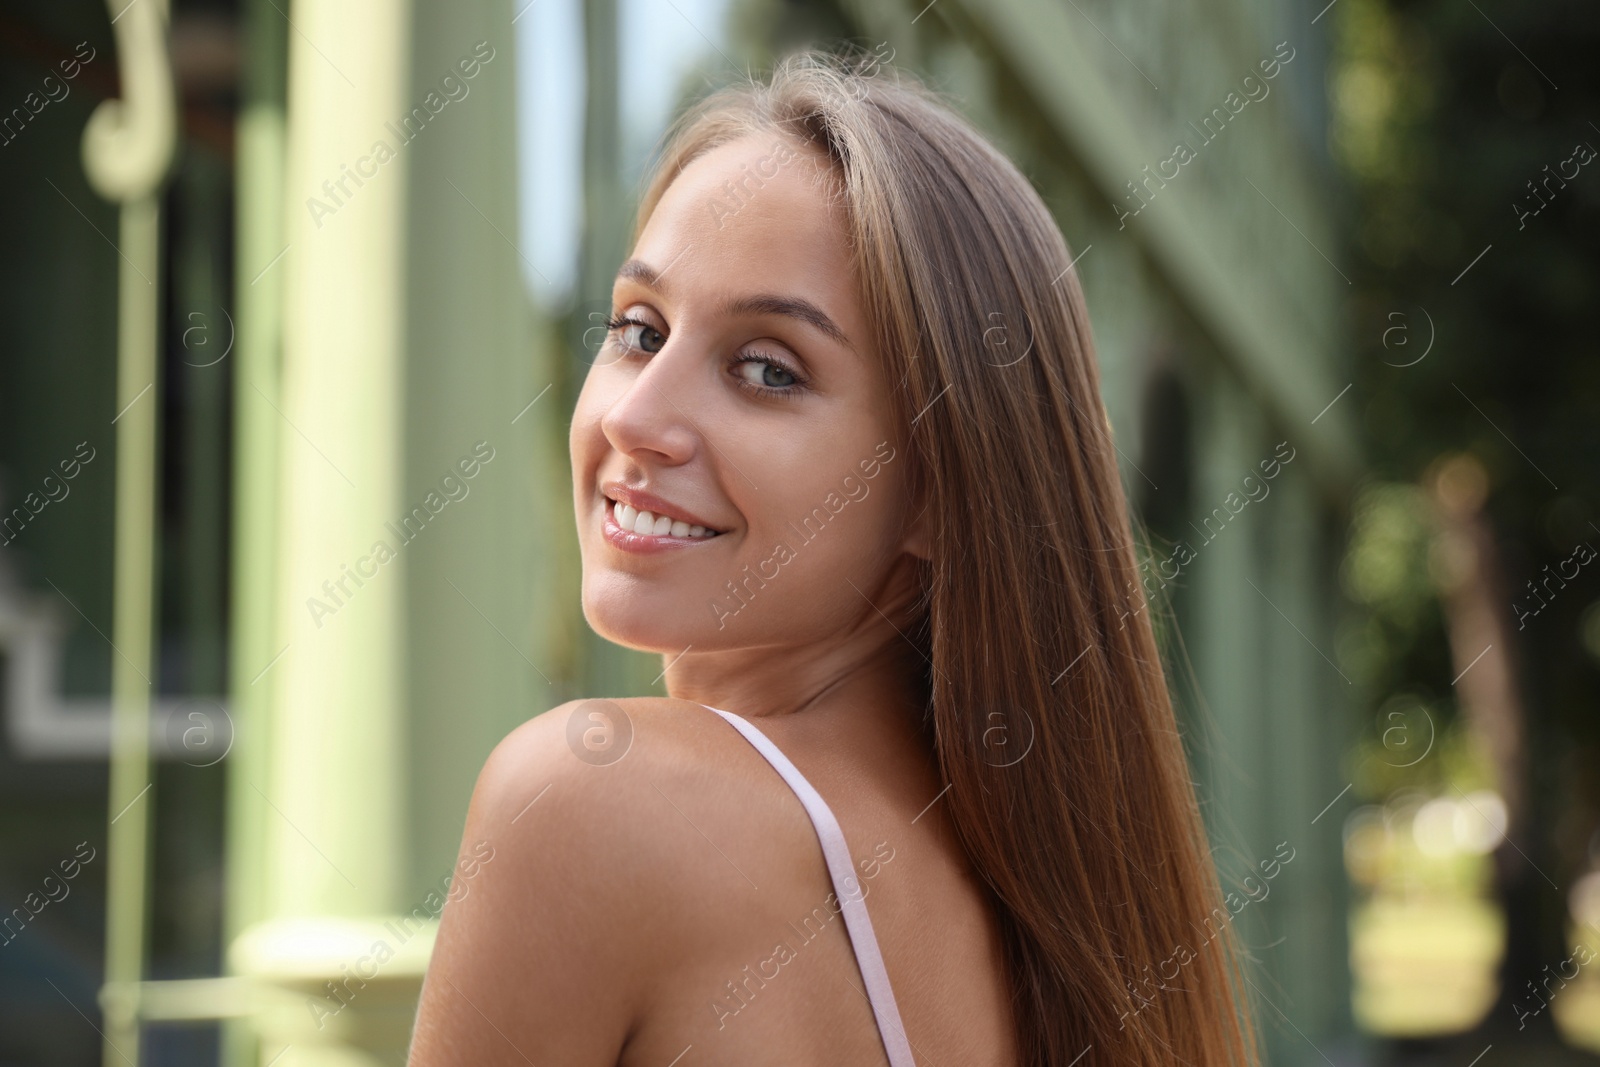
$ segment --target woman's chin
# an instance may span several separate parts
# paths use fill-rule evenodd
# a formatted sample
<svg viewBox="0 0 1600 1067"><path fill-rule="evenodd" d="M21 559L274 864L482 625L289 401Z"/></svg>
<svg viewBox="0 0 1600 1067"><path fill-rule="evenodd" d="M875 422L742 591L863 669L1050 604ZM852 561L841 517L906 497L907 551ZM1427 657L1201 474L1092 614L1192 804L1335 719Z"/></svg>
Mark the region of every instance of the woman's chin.
<svg viewBox="0 0 1600 1067"><path fill-rule="evenodd" d="M693 618L693 606L682 598L672 598L671 602L652 604L649 599L616 591L592 592L586 588L583 597L583 615L595 633L614 644L644 652L675 655L696 643L696 633L704 633L706 620ZM709 609L702 605L700 609L709 615Z"/></svg>

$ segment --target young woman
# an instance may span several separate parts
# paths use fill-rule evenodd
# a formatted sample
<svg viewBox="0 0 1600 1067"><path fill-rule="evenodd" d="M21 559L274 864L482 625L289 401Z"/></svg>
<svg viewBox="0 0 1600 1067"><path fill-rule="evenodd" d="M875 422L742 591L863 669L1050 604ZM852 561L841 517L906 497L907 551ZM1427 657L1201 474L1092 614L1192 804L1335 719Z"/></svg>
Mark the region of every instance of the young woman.
<svg viewBox="0 0 1600 1067"><path fill-rule="evenodd" d="M616 276L609 333L577 402L570 438L586 619L606 639L663 655L668 697L582 701L553 708L514 731L487 760L468 812L462 855L492 856L452 890L421 999L410 1063L605 1065L1230 1065L1255 1061L1232 944L1203 925L1220 898L1151 628L1139 597L1139 573L1077 273L1059 228L1019 170L925 87L855 62L807 52L784 59L769 82L716 94L676 123L641 205L633 253Z"/></svg>

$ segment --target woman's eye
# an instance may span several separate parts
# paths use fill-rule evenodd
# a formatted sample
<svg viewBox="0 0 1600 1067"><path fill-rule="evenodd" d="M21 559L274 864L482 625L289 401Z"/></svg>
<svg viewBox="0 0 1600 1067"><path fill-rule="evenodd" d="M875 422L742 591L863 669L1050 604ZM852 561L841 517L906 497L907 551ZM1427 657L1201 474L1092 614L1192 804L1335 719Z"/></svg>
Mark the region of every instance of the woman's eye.
<svg viewBox="0 0 1600 1067"><path fill-rule="evenodd" d="M650 354L658 353L664 345L667 337L658 330L641 320L618 317L608 322L608 328L620 337L620 344L624 349L637 350Z"/></svg>
<svg viewBox="0 0 1600 1067"><path fill-rule="evenodd" d="M784 390L799 384L799 380L795 374L778 362L761 356L751 355L741 358L736 369L736 374L751 385L767 389Z"/></svg>

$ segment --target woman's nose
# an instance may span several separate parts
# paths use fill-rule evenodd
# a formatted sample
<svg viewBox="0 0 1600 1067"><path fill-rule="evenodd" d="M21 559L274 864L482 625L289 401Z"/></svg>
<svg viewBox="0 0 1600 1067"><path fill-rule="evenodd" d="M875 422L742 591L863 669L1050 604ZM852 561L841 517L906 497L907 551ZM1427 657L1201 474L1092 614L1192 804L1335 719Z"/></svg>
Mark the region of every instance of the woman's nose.
<svg viewBox="0 0 1600 1067"><path fill-rule="evenodd" d="M686 462L694 455L700 435L694 410L703 405L703 398L696 396L695 377L684 364L689 353L669 340L632 378L624 381L601 419L601 428L609 443L618 451L635 458L651 458L657 463L676 465Z"/></svg>

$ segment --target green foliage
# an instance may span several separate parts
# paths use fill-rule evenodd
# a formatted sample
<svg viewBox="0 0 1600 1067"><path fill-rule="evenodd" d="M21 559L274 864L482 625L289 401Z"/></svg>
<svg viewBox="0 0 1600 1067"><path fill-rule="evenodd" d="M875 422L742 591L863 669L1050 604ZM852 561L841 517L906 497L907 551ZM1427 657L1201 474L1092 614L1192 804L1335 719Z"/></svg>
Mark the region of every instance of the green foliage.
<svg viewBox="0 0 1600 1067"><path fill-rule="evenodd" d="M1416 487L1441 454L1466 452L1488 472L1487 516L1503 587L1489 590L1509 624L1500 650L1513 669L1524 736L1519 774L1526 792L1513 867L1526 861L1542 873L1506 882L1510 975L1525 978L1556 952L1567 915L1563 887L1595 864L1600 829L1600 606L1600 574L1582 573L1519 631L1511 603L1528 582L1600 530L1600 358L1600 341L1600 165L1590 163L1562 180L1549 177L1580 141L1600 148L1600 6L1568 0L1529 6L1485 0L1343 0L1327 15L1335 27L1329 77L1330 153L1343 170L1349 192L1349 323L1356 341L1353 403L1361 409L1369 462L1378 481L1356 503L1342 585L1364 611L1340 636L1340 654L1365 690L1376 727L1351 764L1352 778L1369 798L1477 780L1483 772L1452 711L1457 674L1433 586L1451 570L1451 548L1431 532L1425 495ZM1393 711L1437 725L1440 747L1413 768L1382 737Z"/></svg>
<svg viewBox="0 0 1600 1067"><path fill-rule="evenodd" d="M1436 538L1430 502L1418 487L1406 483L1374 482L1363 487L1356 496L1346 554L1341 566L1341 585L1351 600L1365 609L1342 628L1339 641L1340 658L1367 696L1369 706L1376 707L1396 688L1417 677L1419 664L1429 664L1444 655L1444 633L1436 591L1430 574L1429 559Z"/></svg>

